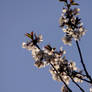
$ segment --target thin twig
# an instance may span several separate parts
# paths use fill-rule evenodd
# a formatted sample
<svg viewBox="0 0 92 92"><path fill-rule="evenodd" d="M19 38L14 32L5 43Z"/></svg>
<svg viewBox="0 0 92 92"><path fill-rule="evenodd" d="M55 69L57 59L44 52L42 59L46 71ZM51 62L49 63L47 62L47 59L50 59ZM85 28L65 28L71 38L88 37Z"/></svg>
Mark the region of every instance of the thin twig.
<svg viewBox="0 0 92 92"><path fill-rule="evenodd" d="M76 71L75 71L72 73L83 75L81 76L86 77L86 75Z"/></svg>
<svg viewBox="0 0 92 92"><path fill-rule="evenodd" d="M92 84L92 79L88 72L84 63L81 51L78 41L76 39L76 43L79 54L80 55L81 63L83 67L87 77L90 81Z"/></svg>
<svg viewBox="0 0 92 92"><path fill-rule="evenodd" d="M70 77L73 83L75 83L76 86L79 87L82 92L85 92L84 89L82 89L78 83L76 83L72 77Z"/></svg>
<svg viewBox="0 0 92 92"><path fill-rule="evenodd" d="M90 83L90 81L77 76L75 76L75 77L80 79L88 83Z"/></svg>
<svg viewBox="0 0 92 92"><path fill-rule="evenodd" d="M61 76L60 76L58 72L52 63L49 64L54 68L54 69L58 75L61 81L62 81L69 91L69 92L73 92L72 91L63 80Z"/></svg>
<svg viewBox="0 0 92 92"><path fill-rule="evenodd" d="M71 75L69 75L71 74L65 71L66 73L70 78L74 84L78 87L80 87L78 88L82 91L80 92L85 92L83 88L81 87L80 86L77 82L75 82ZM67 69L68 71L68 68Z"/></svg>

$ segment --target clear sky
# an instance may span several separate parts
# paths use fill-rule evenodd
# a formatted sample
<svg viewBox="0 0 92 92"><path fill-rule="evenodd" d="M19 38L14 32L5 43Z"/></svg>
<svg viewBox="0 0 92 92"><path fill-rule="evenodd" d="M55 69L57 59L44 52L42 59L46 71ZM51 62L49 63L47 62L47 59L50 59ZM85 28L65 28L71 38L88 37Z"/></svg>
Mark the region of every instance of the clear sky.
<svg viewBox="0 0 92 92"><path fill-rule="evenodd" d="M81 66L79 56L76 47L75 42L73 42L73 46L64 46L61 40L64 34L59 26L59 22L58 21L61 14L61 10L63 5L62 3L58 2L58 0L0 0L0 92L60 92L61 84L63 83L59 83L53 80L52 79L50 74L48 71L48 66L47 68L38 70L34 65L34 61L31 55L31 53L24 49L23 50L21 45L23 41L27 41L28 39L23 35L27 32L31 32L32 30L37 33L40 34L40 33L43 35L44 41L41 45L41 47L49 43L50 44L54 47L57 47L57 51L61 45L67 51L66 55L69 60L73 60L77 62L77 66L79 67ZM85 27L88 30L85 36L81 39L80 44L85 62L87 66L87 68L91 75L92 75L92 26L92 0L77 0L80 4L80 17L81 17ZM79 92L79 89L76 87L75 89L73 84L71 84L72 89L73 87L74 92ZM86 91L87 92L88 92L88 90L85 85L81 85L85 87Z"/></svg>

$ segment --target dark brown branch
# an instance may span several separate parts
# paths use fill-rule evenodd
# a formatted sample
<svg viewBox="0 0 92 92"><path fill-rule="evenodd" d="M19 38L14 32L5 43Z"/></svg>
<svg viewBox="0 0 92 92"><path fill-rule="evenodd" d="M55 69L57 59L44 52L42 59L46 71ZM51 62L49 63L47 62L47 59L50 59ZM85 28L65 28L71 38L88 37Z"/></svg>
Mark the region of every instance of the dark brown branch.
<svg viewBox="0 0 92 92"><path fill-rule="evenodd" d="M58 75L60 79L64 84L67 88L69 92L73 92L72 91L68 86L63 80L62 77L61 77L56 69L53 64L50 63L50 64L56 72Z"/></svg>
<svg viewBox="0 0 92 92"><path fill-rule="evenodd" d="M81 63L83 67L87 77L90 81L92 84L92 79L88 72L84 63L81 51L78 41L76 39L76 43L79 54L80 55Z"/></svg>
<svg viewBox="0 0 92 92"><path fill-rule="evenodd" d="M76 83L72 77L70 77L73 83L75 83L76 86L79 87L82 92L85 92L84 89L82 89L78 83Z"/></svg>
<svg viewBox="0 0 92 92"><path fill-rule="evenodd" d="M80 79L88 83L92 83L90 81L77 76L75 76L75 77Z"/></svg>
<svg viewBox="0 0 92 92"><path fill-rule="evenodd" d="M65 71L66 73L70 78L74 84L78 87L80 87L78 88L82 91L80 92L85 92L83 88L81 87L80 86L77 82L75 82L71 75L69 75L71 74ZM68 72L68 67L67 70Z"/></svg>

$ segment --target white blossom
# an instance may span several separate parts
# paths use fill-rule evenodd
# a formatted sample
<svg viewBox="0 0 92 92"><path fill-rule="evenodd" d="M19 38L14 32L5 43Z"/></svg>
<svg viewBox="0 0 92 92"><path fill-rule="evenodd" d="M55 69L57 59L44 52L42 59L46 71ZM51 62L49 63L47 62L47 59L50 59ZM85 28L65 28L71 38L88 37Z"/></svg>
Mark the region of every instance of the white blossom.
<svg viewBox="0 0 92 92"><path fill-rule="evenodd" d="M92 92L92 88L90 88L90 92Z"/></svg>

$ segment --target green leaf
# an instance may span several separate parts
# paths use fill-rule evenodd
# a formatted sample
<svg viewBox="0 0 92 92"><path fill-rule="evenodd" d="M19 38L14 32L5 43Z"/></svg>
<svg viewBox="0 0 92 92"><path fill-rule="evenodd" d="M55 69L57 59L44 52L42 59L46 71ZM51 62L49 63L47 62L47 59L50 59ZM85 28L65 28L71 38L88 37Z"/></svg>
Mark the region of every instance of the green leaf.
<svg viewBox="0 0 92 92"><path fill-rule="evenodd" d="M80 5L78 3L72 2L71 5Z"/></svg>
<svg viewBox="0 0 92 92"><path fill-rule="evenodd" d="M70 4L73 5L80 5L74 1L75 0L70 0Z"/></svg>
<svg viewBox="0 0 92 92"><path fill-rule="evenodd" d="M33 32L30 33L32 34L26 33L25 35L31 39L33 40Z"/></svg>

